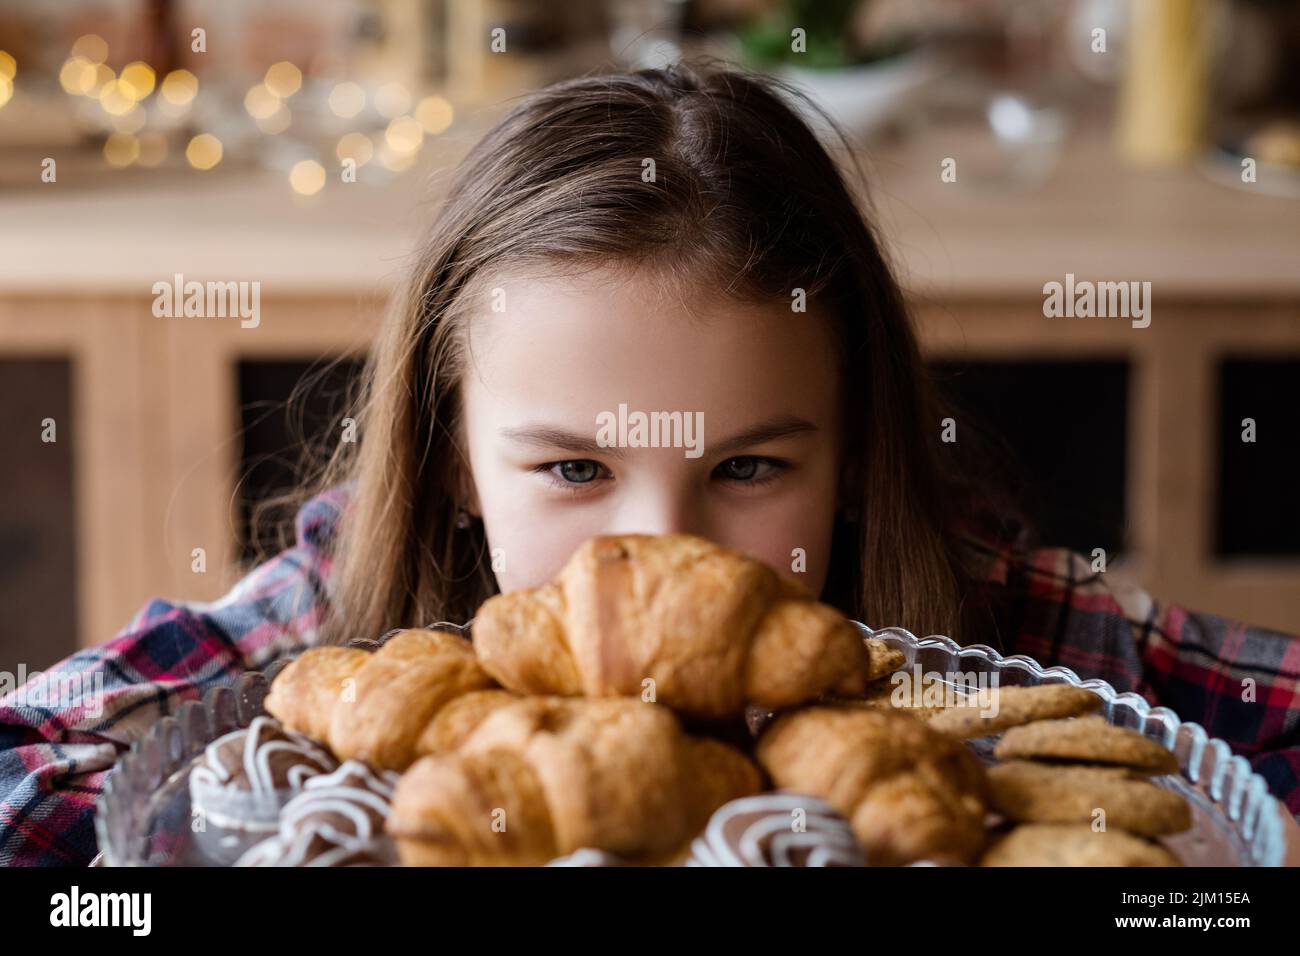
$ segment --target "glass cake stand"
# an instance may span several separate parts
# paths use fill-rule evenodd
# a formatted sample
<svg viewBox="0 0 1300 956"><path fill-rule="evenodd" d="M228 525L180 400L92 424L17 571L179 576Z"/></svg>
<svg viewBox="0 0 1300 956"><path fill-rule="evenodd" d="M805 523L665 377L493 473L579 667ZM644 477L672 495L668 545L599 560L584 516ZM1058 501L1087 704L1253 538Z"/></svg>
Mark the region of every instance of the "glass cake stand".
<svg viewBox="0 0 1300 956"><path fill-rule="evenodd" d="M1279 805L1260 776L1222 740L1210 738L1200 725L1182 720L1167 708L1150 706L1139 694L1121 693L1101 679L1084 680L1067 667L1044 667L1026 656L1005 656L985 645L960 646L942 635L920 638L901 628L870 629L859 623L863 632L903 651L909 671L918 664L925 674L951 675L951 682L987 680L1005 686L1062 683L1088 688L1104 698L1103 716L1112 724L1131 728L1158 741L1177 755L1181 772L1154 781L1183 795L1192 807L1193 828L1162 840L1189 866L1281 866L1286 850ZM288 661L278 661L264 671L242 674L233 684L210 689L200 701L188 701L158 723L121 756L107 778L98 802L95 825L103 866L210 866L227 862L210 856L192 830L188 774L208 743L264 714L263 702L272 680ZM984 737L969 743L986 762L993 762L992 749L997 737ZM469 625L436 624L429 627L469 635ZM353 642L374 647L377 642Z"/></svg>

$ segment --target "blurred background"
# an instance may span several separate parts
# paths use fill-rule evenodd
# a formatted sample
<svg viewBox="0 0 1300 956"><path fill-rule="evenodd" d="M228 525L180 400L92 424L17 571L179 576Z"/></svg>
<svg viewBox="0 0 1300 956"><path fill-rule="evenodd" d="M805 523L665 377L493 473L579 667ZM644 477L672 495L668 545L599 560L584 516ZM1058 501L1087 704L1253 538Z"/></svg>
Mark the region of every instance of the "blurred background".
<svg viewBox="0 0 1300 956"><path fill-rule="evenodd" d="M1300 3L1259 0L266 0L0 0L0 627L0 668L38 668L114 635L150 596L202 601L225 593L258 552L249 521L251 504L292 484L301 439L336 434L343 395L378 325L384 303L453 165L515 96L566 76L705 53L779 75L806 92L846 129L869 180L877 221L907 286L927 353L955 401L1004 436L1044 542L1106 552L1108 573L1143 584L1156 596L1296 633L1300 627ZM1140 330L1124 319L1045 319L1042 286L1070 274L1081 280L1152 282L1152 325ZM152 285L178 274L187 280L261 282L261 322L252 330L231 319L155 318ZM284 406L295 391L307 400L294 416ZM1255 442L1242 442L1243 419L1255 422ZM790 49L796 27L807 41L802 53Z"/></svg>

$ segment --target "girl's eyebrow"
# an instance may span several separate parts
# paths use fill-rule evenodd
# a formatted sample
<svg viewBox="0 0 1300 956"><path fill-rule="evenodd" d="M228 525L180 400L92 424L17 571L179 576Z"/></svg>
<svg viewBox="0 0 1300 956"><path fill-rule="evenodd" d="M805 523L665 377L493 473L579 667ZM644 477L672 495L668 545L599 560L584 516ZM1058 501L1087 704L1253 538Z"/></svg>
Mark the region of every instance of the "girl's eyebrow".
<svg viewBox="0 0 1300 956"><path fill-rule="evenodd" d="M752 446L794 435L818 431L818 426L806 419L791 415L778 415L762 421L724 440L707 444L707 450L715 454L726 454Z"/></svg>
<svg viewBox="0 0 1300 956"><path fill-rule="evenodd" d="M592 434L585 434L543 423L529 423L521 426L501 429L499 433L502 437L518 443L540 448L559 448L582 454L601 454L619 458L623 456L624 448L600 445ZM706 449L714 454L726 454L748 447L790 436L818 431L818 426L806 419L791 415L778 415L762 421L722 441L707 444Z"/></svg>
<svg viewBox="0 0 1300 956"><path fill-rule="evenodd" d="M539 448L558 448L578 453L591 454L602 454L617 458L622 457L623 449L612 446L603 446L597 442L593 434L585 434L542 423L530 423L522 426L500 429L499 434L504 438L522 444Z"/></svg>

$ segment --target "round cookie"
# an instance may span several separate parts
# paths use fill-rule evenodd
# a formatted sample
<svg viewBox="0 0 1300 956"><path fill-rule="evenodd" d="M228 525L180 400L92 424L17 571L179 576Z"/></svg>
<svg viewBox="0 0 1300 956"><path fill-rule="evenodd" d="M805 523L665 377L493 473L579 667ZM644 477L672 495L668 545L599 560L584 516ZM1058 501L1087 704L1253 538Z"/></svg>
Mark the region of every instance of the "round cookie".
<svg viewBox="0 0 1300 956"><path fill-rule="evenodd" d="M1071 719L1039 721L1007 730L994 748L995 757L1004 760L1021 758L1059 760L1122 766L1137 771L1158 775L1177 773L1179 768L1177 757L1160 743L1130 729L1110 725L1101 716L1090 716Z"/></svg>
<svg viewBox="0 0 1300 956"><path fill-rule="evenodd" d="M1019 686L1000 687L993 690L991 713L986 716L981 694L970 695L968 704L945 708L930 717L929 722L932 728L964 738L976 738L1042 720L1074 717L1099 709L1103 703L1102 697L1089 690L1066 684L1046 684L1029 687Z"/></svg>
<svg viewBox="0 0 1300 956"><path fill-rule="evenodd" d="M1021 825L993 843L980 861L980 866L999 867L1042 867L1053 866L1076 867L1146 867L1181 866L1180 862L1174 854L1159 844L1117 829L1095 832L1086 824L1033 823Z"/></svg>
<svg viewBox="0 0 1300 956"><path fill-rule="evenodd" d="M1096 810L1104 811L1105 826L1148 836L1156 836L1184 831L1192 825L1189 804L1177 793L1140 779L1133 779L1122 767L1057 766L1021 761L1012 761L988 769L992 808L1011 820L1027 822L1092 824Z"/></svg>
<svg viewBox="0 0 1300 956"><path fill-rule="evenodd" d="M874 638L864 638L864 644L868 652L869 661L868 680L873 681L888 676L903 666L906 662L906 656L904 652L889 645L885 642Z"/></svg>

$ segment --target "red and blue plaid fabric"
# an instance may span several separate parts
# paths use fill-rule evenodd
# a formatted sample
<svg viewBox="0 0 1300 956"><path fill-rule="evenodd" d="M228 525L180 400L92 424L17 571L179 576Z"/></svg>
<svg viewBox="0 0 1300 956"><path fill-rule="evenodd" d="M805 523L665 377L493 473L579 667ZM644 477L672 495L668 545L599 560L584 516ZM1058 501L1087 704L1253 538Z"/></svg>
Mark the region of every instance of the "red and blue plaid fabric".
<svg viewBox="0 0 1300 956"><path fill-rule="evenodd" d="M330 599L330 540L347 500L346 491L338 489L312 498L297 515L297 545L252 570L226 597L206 604L154 600L113 640L69 657L0 699L0 865L86 865L97 852L93 823L96 799L119 753L183 701L197 698L208 688L318 642L320 613ZM1140 590L1115 586L1078 554L1060 549L1022 549L984 544L991 562L987 585L1000 650L1071 667L1084 677L1099 677L1199 723L1249 759L1293 813L1300 814L1300 639L1154 601ZM68 699L67 686L91 687L95 694Z"/></svg>

